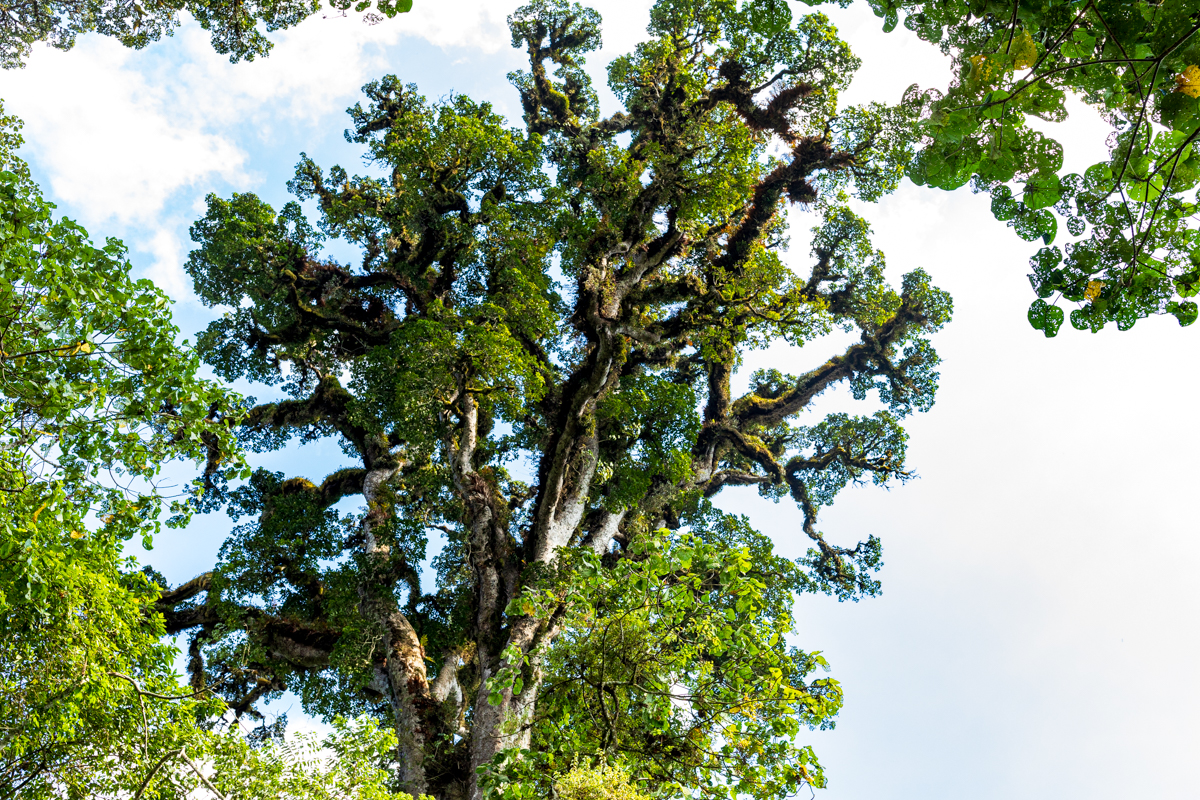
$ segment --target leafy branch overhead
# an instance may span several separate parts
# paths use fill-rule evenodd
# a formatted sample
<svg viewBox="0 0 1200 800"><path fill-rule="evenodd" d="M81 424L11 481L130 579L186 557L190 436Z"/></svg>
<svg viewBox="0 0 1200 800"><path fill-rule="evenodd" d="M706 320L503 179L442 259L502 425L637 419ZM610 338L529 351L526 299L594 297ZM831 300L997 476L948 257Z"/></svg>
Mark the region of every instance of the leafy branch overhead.
<svg viewBox="0 0 1200 800"><path fill-rule="evenodd" d="M819 13L794 20L784 3L665 0L651 10L650 40L608 66L609 82L623 110L603 117L583 59L600 44L600 16L588 8L551 0L519 9L510 19L514 45L528 56L528 69L509 76L520 93L525 124L514 128L485 104L457 95L432 103L393 76L366 85L347 137L365 149L372 172L358 175L302 157L289 189L318 210L310 222L298 201L276 211L251 193L209 198L187 267L204 302L229 310L199 337L198 349L219 375L279 385L287 397L227 418L246 448L275 451L293 438L338 440L351 463L324 476L258 472L244 485L219 468L206 474L196 507L225 508L240 522L210 570L161 596L167 632L187 636L192 689L218 691L238 714L254 716L261 701L295 690L314 715L375 715L396 732L396 778L403 791L443 797L544 793L578 760L604 751L637 788L782 798L825 781L813 752L795 741L800 728L830 725L842 695L820 655L790 646L792 594L804 590L852 600L878 592L879 539L843 545L819 531L818 514L847 484L908 479L902 418L933 403L939 361L927 337L950 319L950 299L916 269L892 289L866 223L846 207L852 196L869 202L894 189L914 151L916 117L904 107L844 106L837 99L859 63ZM717 510L710 498L747 487L796 505L797 532L811 547L798 563L782 560L749 521ZM807 372L761 371L741 391L735 376L747 352L781 340L802 353L825 347ZM871 415L805 418L818 395L840 385L885 407ZM784 263L789 202L817 221L803 268ZM338 263L321 249L332 236L360 247L357 263ZM824 335L838 328L851 335L848 346L832 349ZM442 545L425 580L421 573L434 535Z"/></svg>
<svg viewBox="0 0 1200 800"><path fill-rule="evenodd" d="M1173 314L1183 326L1195 322L1199 310L1192 299L1200 290L1200 236L1194 192L1200 180L1200 12L1193 0L1056 2L1052 0L938 3L921 0L871 0L872 8L894 29L903 13L905 26L953 55L959 73L945 94L911 88L905 102L922 109L924 142L911 171L913 181L950 190L971 182L973 190L991 193L993 213L1027 240L1043 239L1044 246L1032 260L1031 281L1038 297L1028 311L1031 324L1053 337L1068 314L1073 327L1095 331L1114 320L1122 331L1150 314ZM1030 116L1057 123L1065 118L1068 93L1097 109L1114 128L1108 138L1110 157L1079 174L1062 174L1062 145L1028 124ZM1059 225L1065 225L1069 240L1059 246Z"/></svg>
<svg viewBox="0 0 1200 800"><path fill-rule="evenodd" d="M126 539L145 529L153 531L165 497L152 489L165 464L175 458L197 458L211 469L243 470L224 414L236 410L239 401L226 390L195 377L200 358L176 343L167 298L147 280L130 280L123 244L112 239L98 248L74 221L54 218L54 206L44 200L15 151L21 145L20 123L0 110L0 494L40 498L48 515L62 514L61 505L71 505L73 516L94 512L104 521L108 534Z"/></svg>
<svg viewBox="0 0 1200 800"><path fill-rule="evenodd" d="M292 27L321 10L321 0L262 0L258 2L202 2L194 0L16 0L4 4L0 18L0 68L9 69L23 66L35 42L44 42L63 51L71 49L80 35L94 32L115 38L125 46L139 49L172 34L179 26L181 14L187 14L211 35L212 45L218 53L229 55L232 62L266 56L274 45L267 33ZM329 0L329 11L344 15L349 11L365 12L363 20L371 25L411 10L412 0Z"/></svg>
<svg viewBox="0 0 1200 800"><path fill-rule="evenodd" d="M162 748L178 748L200 737L195 718L221 714L222 707L209 696L180 697L161 617L150 612L161 590L122 556L122 543L140 534L148 548L168 496L159 484L166 463L187 457L237 475L242 464L223 412L237 409L237 400L213 383L197 379L198 356L176 343L167 298L148 281L131 281L122 245L113 239L97 247L78 224L55 216L15 152L21 143L20 123L0 110L0 721L0 783L6 795L25 798L128 796L159 761Z"/></svg>

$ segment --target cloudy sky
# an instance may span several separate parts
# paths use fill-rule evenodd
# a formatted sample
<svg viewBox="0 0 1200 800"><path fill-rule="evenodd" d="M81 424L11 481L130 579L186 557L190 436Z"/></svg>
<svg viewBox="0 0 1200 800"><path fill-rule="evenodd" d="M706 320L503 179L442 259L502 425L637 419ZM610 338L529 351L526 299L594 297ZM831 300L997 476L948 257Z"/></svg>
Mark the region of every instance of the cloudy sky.
<svg viewBox="0 0 1200 800"><path fill-rule="evenodd" d="M873 532L885 541L884 596L854 605L808 596L797 605L800 646L825 652L848 694L837 730L810 735L832 779L824 800L1197 798L1194 764L1200 745L1200 686L1197 681L1200 539L1193 500L1200 485L1197 459L1198 330L1181 330L1172 318L1143 321L1128 333L1081 334L1068 329L1053 341L1030 329L1023 318L1032 296L1025 274L1032 248L990 217L985 198L906 186L868 213L895 275L922 265L955 297L955 320L935 341L945 361L937 405L911 422L911 461L921 478L889 492L869 487L845 492L820 525L834 539L851 543ZM204 32L188 24L170 39L137 53L92 36L67 53L38 48L26 70L0 74L0 98L26 122L26 156L49 197L96 235L124 238L137 272L153 279L176 299L177 322L188 336L204 326L211 314L194 300L181 267L190 245L186 230L209 192L255 191L277 207L301 150L321 164L355 167L360 153L341 138L360 85L390 71L435 98L457 91L488 100L513 120L520 116L516 95L503 76L520 65L502 22L516 2L418 0L412 14L371 27L354 18L319 16L282 35L269 59L234 66L211 52ZM908 84L945 85L946 68L935 50L898 31L885 37L870 14L834 11L838 25L865 62L849 98L895 100ZM163 535L151 561L176 582L208 568L229 524L206 518L187 531ZM803 552L796 510L748 496L728 496L723 505L752 515L789 556ZM601 2L606 49L591 61L597 68L643 35L647 2ZM1104 130L1082 110L1060 134L1068 144L1068 167L1097 160ZM817 343L799 354L780 350L757 355L748 368L772 364L794 372L827 356L836 343ZM279 470L301 458L317 474L343 458L334 446L313 446L260 461ZM830 393L816 413L853 408L848 395ZM812 224L796 214L797 231Z"/></svg>

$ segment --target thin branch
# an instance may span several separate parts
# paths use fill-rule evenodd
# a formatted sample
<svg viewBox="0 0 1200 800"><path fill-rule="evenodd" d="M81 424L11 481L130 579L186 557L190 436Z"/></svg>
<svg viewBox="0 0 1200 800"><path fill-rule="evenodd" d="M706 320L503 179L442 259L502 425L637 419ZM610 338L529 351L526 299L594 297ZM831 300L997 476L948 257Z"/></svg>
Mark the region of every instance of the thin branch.
<svg viewBox="0 0 1200 800"><path fill-rule="evenodd" d="M1012 14L1009 26L1009 35L1005 49L1005 54L1009 55L1015 32L1018 11L1020 6L1020 0L1014 0Z"/></svg>
<svg viewBox="0 0 1200 800"><path fill-rule="evenodd" d="M136 692L142 696L171 701L187 699L191 699L210 690L202 689L198 691L183 695L166 695L142 689L139 683L131 677L124 674L110 671L107 674L111 676L121 678L131 683Z"/></svg>
<svg viewBox="0 0 1200 800"><path fill-rule="evenodd" d="M162 757L148 773L139 786L131 800L140 800L143 794L156 774L171 758L183 754L182 748L180 751L173 751L169 752Z"/></svg>

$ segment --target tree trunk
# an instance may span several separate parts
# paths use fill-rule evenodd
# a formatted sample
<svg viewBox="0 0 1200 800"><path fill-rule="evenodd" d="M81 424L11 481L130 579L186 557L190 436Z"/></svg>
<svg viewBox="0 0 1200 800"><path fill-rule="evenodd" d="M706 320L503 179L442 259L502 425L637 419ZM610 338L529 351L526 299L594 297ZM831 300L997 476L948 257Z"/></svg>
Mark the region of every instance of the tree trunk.
<svg viewBox="0 0 1200 800"><path fill-rule="evenodd" d="M360 587L364 612L372 618L383 632L385 639L385 671L397 737L397 775L402 790L416 797L426 792L427 786L424 765L426 737L425 715L421 713L423 707L431 702L423 649L412 625L400 610L391 591L391 581L381 581L376 584L385 588L384 592L369 583ZM378 544L374 529L378 520L385 518L387 502L382 496L383 488L399 469L398 464L369 469L364 482L363 493L369 510L363 522L364 550L369 562L368 581L379 572L386 572L391 555L389 546Z"/></svg>

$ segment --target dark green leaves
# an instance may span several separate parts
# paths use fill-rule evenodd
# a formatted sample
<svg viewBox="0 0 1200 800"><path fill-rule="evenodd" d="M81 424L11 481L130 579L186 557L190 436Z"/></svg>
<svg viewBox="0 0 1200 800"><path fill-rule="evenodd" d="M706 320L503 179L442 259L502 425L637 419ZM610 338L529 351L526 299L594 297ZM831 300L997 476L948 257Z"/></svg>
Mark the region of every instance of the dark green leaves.
<svg viewBox="0 0 1200 800"><path fill-rule="evenodd" d="M1185 301L1181 302L1173 302L1168 305L1167 309L1169 313L1176 317L1181 326L1188 326L1195 322L1200 311L1196 303L1191 301Z"/></svg>
<svg viewBox="0 0 1200 800"><path fill-rule="evenodd" d="M1047 304L1044 300L1038 299L1033 302L1028 311L1028 318L1031 325L1034 329L1042 331L1048 339L1056 335L1065 318L1063 308Z"/></svg>

